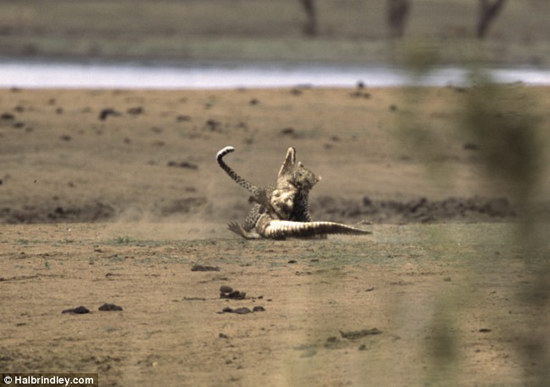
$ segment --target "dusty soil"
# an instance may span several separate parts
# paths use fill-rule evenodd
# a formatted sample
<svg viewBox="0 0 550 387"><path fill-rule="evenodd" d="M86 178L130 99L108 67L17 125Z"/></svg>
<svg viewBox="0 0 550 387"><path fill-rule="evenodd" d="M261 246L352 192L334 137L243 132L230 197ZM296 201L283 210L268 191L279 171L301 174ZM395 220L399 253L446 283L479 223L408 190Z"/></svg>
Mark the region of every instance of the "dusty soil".
<svg viewBox="0 0 550 387"><path fill-rule="evenodd" d="M525 250L516 245L521 228L513 222L519 210L508 190L495 178L483 172L479 144L455 127L458 108L467 91L453 88L422 89L423 101L411 104L406 89L329 90L302 87L290 90L163 91L85 90L0 90L0 297L1 307L0 370L11 372L52 371L99 372L101 385L366 385L522 385L544 380L547 361L548 292L534 285L549 283L546 257L550 250L544 243ZM272 184L287 147L296 146L299 160L324 178L311 193L313 218L357 224L374 232L363 238L335 237L319 241L243 241L228 233L225 223L244 218L248 208L247 193L227 178L213 160L217 150L230 143L238 149L226 159L244 176L260 184ZM404 121L423 122L440 140L427 152L409 144L398 127ZM543 118L549 117L548 89L509 86L534 97ZM542 168L537 192L542 199L548 191L548 171ZM220 287L228 286L246 296L220 297ZM81 305L91 311L85 314L61 313ZM99 311L105 303L122 307L123 311Z"/></svg>
<svg viewBox="0 0 550 387"><path fill-rule="evenodd" d="M360 239L337 237L325 241L247 242L235 239L186 240L157 238L172 234L194 236L192 224L95 224L9 225L0 226L2 329L0 368L5 372L67 371L99 372L100 385L283 385L445 385L522 385L536 382L542 364L526 360L521 349L525 341L548 340L548 300L534 305L518 299L522 285L536 280L535 272L544 267L546 248L527 271L517 250L500 237L510 238L515 227L505 224L373 226L374 235ZM222 285L246 293L245 297L220 297ZM63 310L80 306L90 309L88 314L62 314ZM105 302L118 305L123 311L98 311ZM449 340L449 349L437 339Z"/></svg>
<svg viewBox="0 0 550 387"><path fill-rule="evenodd" d="M412 89L313 89L303 88L271 90L180 91L80 90L0 90L0 221L7 223L82 222L119 219L132 220L176 218L180 221L199 220L222 222L241 218L248 208L246 193L226 176L213 160L216 152L224 146L233 144L238 150L228 157L228 163L244 176L259 185L271 185L288 146L296 146L299 160L323 178L310 196L314 218L342 221L377 223L426 222L447 220L492 221L513 217L517 213L509 191L502 188L492 173L483 174L483 150L472 135L456 126L467 91L453 88L423 89L420 96ZM526 93L535 101L541 118L541 132L547 133L549 104L547 89L509 86L525 100ZM430 136L421 143L409 140L408 125L420 125ZM539 195L543 201L549 189L549 170L541 168Z"/></svg>

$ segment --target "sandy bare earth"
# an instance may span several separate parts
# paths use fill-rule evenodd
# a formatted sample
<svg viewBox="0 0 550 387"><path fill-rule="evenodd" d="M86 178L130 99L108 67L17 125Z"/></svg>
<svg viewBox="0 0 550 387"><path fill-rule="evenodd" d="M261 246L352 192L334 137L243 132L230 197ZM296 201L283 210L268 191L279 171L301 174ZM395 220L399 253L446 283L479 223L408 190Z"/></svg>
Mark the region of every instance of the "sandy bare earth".
<svg viewBox="0 0 550 387"><path fill-rule="evenodd" d="M520 209L500 182L483 172L478 144L455 128L457 109L467 91L450 88L424 89L423 102L414 105L401 89L336 90L299 88L290 90L167 91L57 90L0 90L0 306L0 372L98 372L101 386L165 385L325 386L406 385L534 385L547 379L549 351L548 243L536 237L545 227L522 228ZM238 149L227 160L244 176L260 184L272 184L287 147L296 146L299 160L324 178L311 193L313 218L346 222L373 231L363 237L335 236L325 240L243 241L225 229L226 222L243 219L249 206L246 193L224 175L214 161L215 152L229 143ZM403 139L398 125L415 120L440 137L437 147L426 155ZM535 88L527 91L535 96L547 129L549 90ZM548 171L542 168L535 192L542 199L548 191ZM62 311L84 305L91 313L71 314ZM98 311L104 303L117 304L123 311ZM240 291L227 298L220 295L222 285ZM530 230L529 239L522 238L522 230Z"/></svg>

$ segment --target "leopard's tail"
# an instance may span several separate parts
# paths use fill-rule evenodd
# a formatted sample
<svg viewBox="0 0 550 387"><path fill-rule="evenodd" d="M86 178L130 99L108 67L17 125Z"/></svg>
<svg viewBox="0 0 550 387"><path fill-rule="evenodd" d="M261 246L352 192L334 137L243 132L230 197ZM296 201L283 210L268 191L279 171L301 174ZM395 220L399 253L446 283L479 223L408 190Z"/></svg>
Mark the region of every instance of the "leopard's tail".
<svg viewBox="0 0 550 387"><path fill-rule="evenodd" d="M223 157L229 153L234 152L235 148L232 146L227 146L217 152L216 156L216 160L219 165L229 176L233 180L242 187L253 194L255 196L257 196L260 190L259 188L243 178L224 162Z"/></svg>

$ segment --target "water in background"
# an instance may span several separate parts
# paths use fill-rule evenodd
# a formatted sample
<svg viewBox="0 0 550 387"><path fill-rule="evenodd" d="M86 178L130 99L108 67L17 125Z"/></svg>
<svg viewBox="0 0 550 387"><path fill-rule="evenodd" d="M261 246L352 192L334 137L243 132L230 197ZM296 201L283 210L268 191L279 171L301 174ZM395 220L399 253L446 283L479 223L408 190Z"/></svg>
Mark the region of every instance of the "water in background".
<svg viewBox="0 0 550 387"><path fill-rule="evenodd" d="M305 84L318 87L354 87L359 80L368 86L400 86L409 84L411 79L405 70L389 66L322 65L273 63L269 64L220 63L156 64L28 61L0 60L0 87L43 88L189 88L290 87ZM550 70L529 68L503 68L488 70L495 81L505 83L521 82L533 85L550 85ZM460 85L466 83L467 71L458 67L443 67L432 71L420 80L421 85L432 86Z"/></svg>

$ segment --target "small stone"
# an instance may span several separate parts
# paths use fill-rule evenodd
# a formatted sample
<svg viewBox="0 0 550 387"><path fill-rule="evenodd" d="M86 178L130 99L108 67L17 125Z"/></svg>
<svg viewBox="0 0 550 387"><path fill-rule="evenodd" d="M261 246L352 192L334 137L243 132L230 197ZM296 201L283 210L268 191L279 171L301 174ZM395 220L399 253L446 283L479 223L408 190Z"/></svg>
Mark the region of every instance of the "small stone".
<svg viewBox="0 0 550 387"><path fill-rule="evenodd" d="M262 306L254 306L252 310L254 312L264 312L265 310L266 309Z"/></svg>

